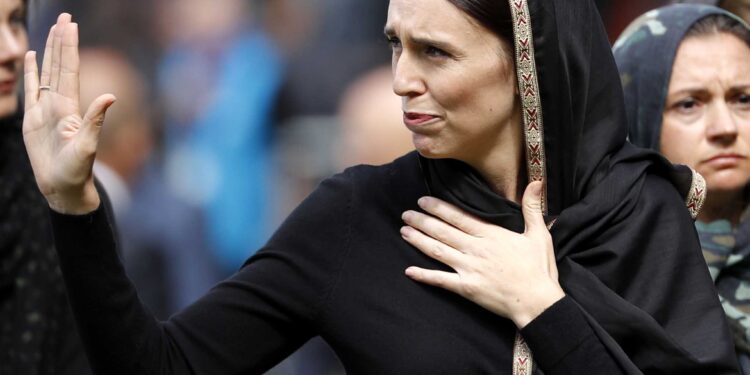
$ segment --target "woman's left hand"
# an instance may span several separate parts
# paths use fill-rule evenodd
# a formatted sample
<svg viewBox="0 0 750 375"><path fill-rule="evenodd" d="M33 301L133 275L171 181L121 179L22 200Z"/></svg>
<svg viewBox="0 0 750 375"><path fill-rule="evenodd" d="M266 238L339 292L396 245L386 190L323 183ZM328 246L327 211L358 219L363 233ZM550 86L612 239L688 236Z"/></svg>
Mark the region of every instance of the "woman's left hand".
<svg viewBox="0 0 750 375"><path fill-rule="evenodd" d="M522 328L565 295L559 283L551 236L545 224L541 209L541 182L533 182L527 186L522 201L522 207L525 223L525 233L519 234L475 218L445 202L433 197L424 197L419 200L420 207L433 216L413 211L407 211L402 215L406 225L401 230L402 237L425 254L451 267L456 273L412 267L407 268L406 275L419 282L443 288L460 295L501 316L511 319L517 327Z"/></svg>

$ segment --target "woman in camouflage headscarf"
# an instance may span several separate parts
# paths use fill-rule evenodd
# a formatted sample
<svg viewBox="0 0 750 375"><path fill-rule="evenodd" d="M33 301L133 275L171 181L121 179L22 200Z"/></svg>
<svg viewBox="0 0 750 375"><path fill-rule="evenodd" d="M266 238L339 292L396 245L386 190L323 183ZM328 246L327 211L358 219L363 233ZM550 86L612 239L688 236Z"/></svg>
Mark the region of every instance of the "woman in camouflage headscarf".
<svg viewBox="0 0 750 375"><path fill-rule="evenodd" d="M644 14L627 29L615 44L614 53L621 73L628 115L630 140L637 145L658 150L673 162L686 164L695 169L707 179L708 198L696 224L704 254L727 316L733 329L737 351L745 373L750 373L750 222L750 86L750 29L737 17L714 6L678 4L658 9Z"/></svg>

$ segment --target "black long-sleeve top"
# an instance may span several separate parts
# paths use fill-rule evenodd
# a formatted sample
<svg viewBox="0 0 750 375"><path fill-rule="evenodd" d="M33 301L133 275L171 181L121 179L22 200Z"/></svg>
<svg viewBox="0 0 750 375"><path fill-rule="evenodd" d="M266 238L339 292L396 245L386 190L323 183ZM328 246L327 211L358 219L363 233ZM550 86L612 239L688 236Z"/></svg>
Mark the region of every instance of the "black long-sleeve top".
<svg viewBox="0 0 750 375"><path fill-rule="evenodd" d="M333 347L349 374L511 374L515 324L451 292L412 281L403 272L412 265L435 269L448 269L404 242L399 234L401 212L416 208L417 198L428 194L414 153L383 167L356 167L327 180L291 214L265 246L236 273L186 309L163 322L155 320L141 304L116 255L117 243L103 209L79 217L51 213L56 242L70 298L93 368L100 374L237 374L260 373L276 364L313 336L319 335ZM520 331L545 374L623 374L585 318L584 313L573 299L565 296Z"/></svg>

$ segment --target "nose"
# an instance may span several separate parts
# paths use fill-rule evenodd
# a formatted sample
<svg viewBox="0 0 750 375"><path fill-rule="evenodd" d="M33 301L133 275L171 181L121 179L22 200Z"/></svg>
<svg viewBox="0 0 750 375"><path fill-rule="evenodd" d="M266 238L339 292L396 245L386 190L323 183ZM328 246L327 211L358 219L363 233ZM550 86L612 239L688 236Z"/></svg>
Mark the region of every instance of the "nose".
<svg viewBox="0 0 750 375"><path fill-rule="evenodd" d="M9 25L2 25L0 28L0 63L7 63L11 61L19 61L25 52L26 48L21 36L17 33L13 31Z"/></svg>
<svg viewBox="0 0 750 375"><path fill-rule="evenodd" d="M715 143L722 145L730 145L737 139L738 132L736 120L729 107L726 102L718 102L711 111L709 121L706 130L706 135L709 141Z"/></svg>
<svg viewBox="0 0 750 375"><path fill-rule="evenodd" d="M412 97L421 95L426 92L426 85L420 73L417 63L406 51L399 56L394 57L392 66L393 76L393 89L394 93L402 97Z"/></svg>

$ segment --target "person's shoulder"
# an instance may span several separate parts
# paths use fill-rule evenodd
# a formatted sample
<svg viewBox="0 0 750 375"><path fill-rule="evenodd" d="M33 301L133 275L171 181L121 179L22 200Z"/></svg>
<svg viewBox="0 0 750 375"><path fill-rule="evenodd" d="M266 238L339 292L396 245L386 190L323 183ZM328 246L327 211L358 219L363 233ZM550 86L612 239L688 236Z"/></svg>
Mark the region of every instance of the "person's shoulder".
<svg viewBox="0 0 750 375"><path fill-rule="evenodd" d="M364 164L348 167L342 172L329 178L329 180L349 180L356 188L368 190L373 189L384 189L395 186L404 185L408 186L413 185L417 185L424 181L417 151L412 151L388 163L380 165L372 165Z"/></svg>
<svg viewBox="0 0 750 375"><path fill-rule="evenodd" d="M328 189L334 188L342 194L345 188L347 193L351 195L352 200L355 205L389 204L397 203L401 200L415 200L420 196L425 195L427 191L425 180L420 165L418 153L413 151L398 158L389 163L381 165L358 165L350 167L339 173L323 181L320 187Z"/></svg>

